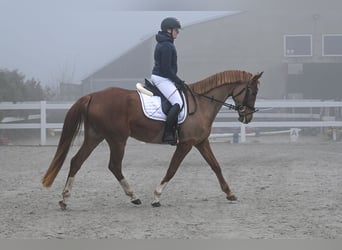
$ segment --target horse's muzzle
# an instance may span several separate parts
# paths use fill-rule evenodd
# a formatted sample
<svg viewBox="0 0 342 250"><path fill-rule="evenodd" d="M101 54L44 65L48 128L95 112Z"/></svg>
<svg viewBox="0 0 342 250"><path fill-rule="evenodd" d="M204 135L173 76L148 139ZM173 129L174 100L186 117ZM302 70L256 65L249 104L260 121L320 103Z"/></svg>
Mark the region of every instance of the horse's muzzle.
<svg viewBox="0 0 342 250"><path fill-rule="evenodd" d="M239 114L239 118L238 119L241 123L246 124L247 124L252 120L253 116L251 113L249 114Z"/></svg>

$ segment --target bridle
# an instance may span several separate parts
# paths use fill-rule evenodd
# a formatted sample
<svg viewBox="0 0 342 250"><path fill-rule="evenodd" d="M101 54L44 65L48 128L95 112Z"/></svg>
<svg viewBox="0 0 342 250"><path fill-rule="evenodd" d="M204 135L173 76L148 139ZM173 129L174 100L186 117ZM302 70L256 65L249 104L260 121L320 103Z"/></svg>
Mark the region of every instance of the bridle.
<svg viewBox="0 0 342 250"><path fill-rule="evenodd" d="M250 86L250 81L248 81L245 87L242 89L236 94L232 96L232 98L236 103L235 98L245 93L245 95L242 104L237 105L229 104L224 101L219 100L213 97L214 96L209 96L204 94L200 94L193 91L186 85L188 90L191 94L195 102L195 110L190 113L189 111L189 115L192 115L196 113L197 109L197 105L196 98L193 96L199 96L207 99L211 101L211 102L215 102L220 104L232 110L238 111L240 114L240 116L242 112L244 116L257 112L259 110L249 105L248 102L249 95L252 90ZM243 113L247 110L245 109L248 108L252 111L248 113ZM257 94L256 92L252 92L252 95L256 96Z"/></svg>
<svg viewBox="0 0 342 250"><path fill-rule="evenodd" d="M248 99L250 95L250 90L252 94L252 95L256 97L257 93L258 92L253 92L250 86L250 81L248 81L245 87L240 91L236 94L232 96L233 101L234 99L235 104L236 102L235 98L245 93L245 95L242 104L238 105L237 105L235 110L242 112L245 112L246 108L248 108L252 111L244 115L252 114L258 111L260 111L254 107L251 107L248 103Z"/></svg>

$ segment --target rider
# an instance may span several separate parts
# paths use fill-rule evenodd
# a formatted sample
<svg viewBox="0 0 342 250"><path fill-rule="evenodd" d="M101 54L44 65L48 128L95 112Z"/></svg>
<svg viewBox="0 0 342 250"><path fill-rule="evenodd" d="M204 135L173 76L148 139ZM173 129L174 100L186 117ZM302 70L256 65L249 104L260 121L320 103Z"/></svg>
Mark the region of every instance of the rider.
<svg viewBox="0 0 342 250"><path fill-rule="evenodd" d="M168 143L173 145L177 143L177 139L175 133L175 128L178 122L178 116L183 102L180 93L177 89L184 89L184 81L177 76L177 54L174 42L181 28L181 24L176 18L168 17L161 22L161 31L157 32L156 39L157 42L154 53L154 67L153 67L151 79L154 84L170 102L172 106L167 115L164 133L162 138L163 142Z"/></svg>

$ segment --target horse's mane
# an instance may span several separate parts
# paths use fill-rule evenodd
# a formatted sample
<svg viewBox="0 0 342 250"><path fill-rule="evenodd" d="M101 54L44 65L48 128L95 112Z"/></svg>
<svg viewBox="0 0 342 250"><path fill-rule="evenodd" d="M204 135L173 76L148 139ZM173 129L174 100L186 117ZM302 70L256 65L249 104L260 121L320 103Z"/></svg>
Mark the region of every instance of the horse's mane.
<svg viewBox="0 0 342 250"><path fill-rule="evenodd" d="M217 73L202 80L191 84L189 84L190 89L199 94L204 94L215 88L225 84L233 83L241 81L247 81L251 79L252 75L251 73L243 71L235 70L228 70L230 71L225 71L218 73Z"/></svg>

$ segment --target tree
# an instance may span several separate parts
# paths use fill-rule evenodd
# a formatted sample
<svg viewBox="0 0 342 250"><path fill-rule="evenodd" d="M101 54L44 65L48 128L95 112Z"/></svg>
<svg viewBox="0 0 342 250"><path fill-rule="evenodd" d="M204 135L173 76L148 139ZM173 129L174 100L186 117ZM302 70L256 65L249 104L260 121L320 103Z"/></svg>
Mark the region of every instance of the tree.
<svg viewBox="0 0 342 250"><path fill-rule="evenodd" d="M26 80L24 75L16 70L11 71L6 69L0 69L0 102L5 101L17 102L24 101L39 101L45 99L45 94L43 89L41 86L40 82L34 79Z"/></svg>

